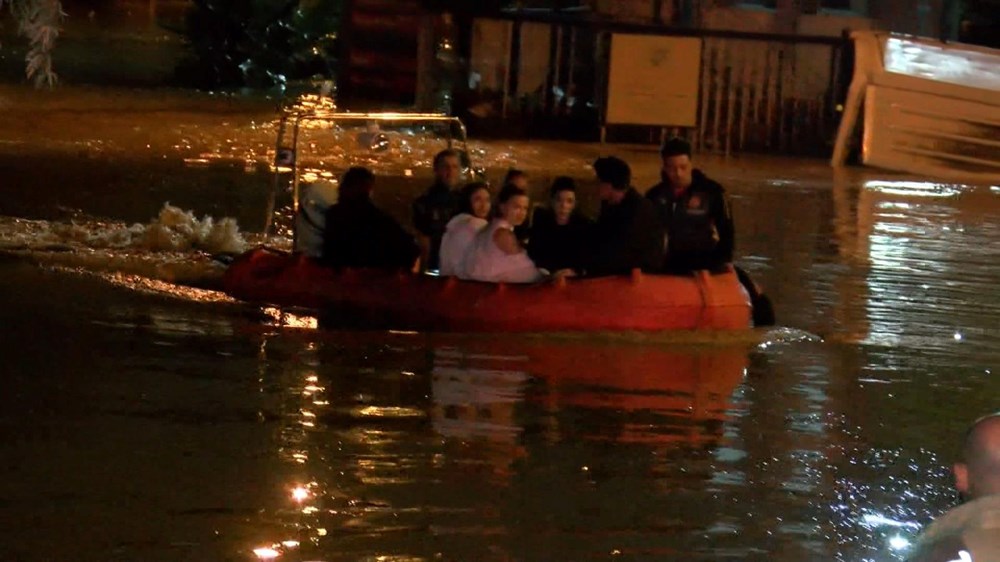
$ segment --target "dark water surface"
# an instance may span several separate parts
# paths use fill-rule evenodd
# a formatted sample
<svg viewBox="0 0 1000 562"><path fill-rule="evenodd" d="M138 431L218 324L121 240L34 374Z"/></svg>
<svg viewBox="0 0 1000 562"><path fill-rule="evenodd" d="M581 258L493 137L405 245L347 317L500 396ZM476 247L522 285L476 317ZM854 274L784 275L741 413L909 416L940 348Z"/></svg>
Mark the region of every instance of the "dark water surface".
<svg viewBox="0 0 1000 562"><path fill-rule="evenodd" d="M161 286L128 276L35 265L20 258L0 258L0 379L5 399L0 418L0 560L281 560L298 561L525 560L900 560L920 527L956 501L947 471L966 423L1000 406L1000 286L1000 192L987 186L940 185L868 171L834 175L822 162L749 158L727 161L703 158L706 169L730 189L737 219L739 260L769 289L785 331L734 338L682 335L518 336L317 331L313 319L232 303L213 294ZM168 200L199 211L251 222L268 191L262 171L235 158L193 167L169 140L152 158L123 146L100 158L61 147L87 141L81 132L61 144L27 138L0 147L0 159L10 165L2 187L4 216L52 220L143 221ZM521 156L540 184L558 168L589 181L583 163L602 148L549 144L534 146L484 146L482 150ZM380 197L401 216L416 179L388 180ZM645 186L655 177L655 154L622 148ZM182 112L155 119L201 122ZM258 118L248 114L230 118L240 124ZM140 106L134 119L152 120Z"/></svg>

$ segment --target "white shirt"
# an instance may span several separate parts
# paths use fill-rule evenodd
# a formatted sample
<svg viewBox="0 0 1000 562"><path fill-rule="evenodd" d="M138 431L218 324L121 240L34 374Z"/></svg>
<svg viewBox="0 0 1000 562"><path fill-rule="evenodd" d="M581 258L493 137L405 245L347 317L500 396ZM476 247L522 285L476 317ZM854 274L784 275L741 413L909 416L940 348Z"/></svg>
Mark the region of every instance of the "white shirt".
<svg viewBox="0 0 1000 562"><path fill-rule="evenodd" d="M487 282L530 283L540 280L543 276L524 250L515 254L508 254L498 247L493 239L494 233L501 228L513 231L512 225L504 219L497 218L492 221L488 227L477 234L466 258L465 267L465 278Z"/></svg>
<svg viewBox="0 0 1000 562"><path fill-rule="evenodd" d="M439 258L439 270L441 275L465 277L464 267L467 254L477 234L487 227L488 223L485 219L478 218L465 212L452 218L447 225L441 242Z"/></svg>

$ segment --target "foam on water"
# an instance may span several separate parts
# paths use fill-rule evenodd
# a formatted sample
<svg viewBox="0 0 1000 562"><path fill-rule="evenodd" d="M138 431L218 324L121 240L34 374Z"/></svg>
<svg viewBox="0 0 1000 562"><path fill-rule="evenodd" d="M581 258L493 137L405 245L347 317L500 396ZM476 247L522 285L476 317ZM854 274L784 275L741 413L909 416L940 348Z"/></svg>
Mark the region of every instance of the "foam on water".
<svg viewBox="0 0 1000 562"><path fill-rule="evenodd" d="M248 241L233 218L216 219L206 216L200 219L193 213L165 203L158 216L146 224L129 225L96 221L56 222L0 217L0 252L21 257L40 264L76 268L91 272L110 272L137 275L156 280L202 287L215 287L226 266L213 258L214 254L244 252L254 241Z"/></svg>

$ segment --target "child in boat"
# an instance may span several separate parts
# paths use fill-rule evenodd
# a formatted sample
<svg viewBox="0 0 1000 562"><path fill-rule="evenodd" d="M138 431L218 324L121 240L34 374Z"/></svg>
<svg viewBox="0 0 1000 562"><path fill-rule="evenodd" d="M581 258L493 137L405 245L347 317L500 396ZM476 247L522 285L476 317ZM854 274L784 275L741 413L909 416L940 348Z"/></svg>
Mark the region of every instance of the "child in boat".
<svg viewBox="0 0 1000 562"><path fill-rule="evenodd" d="M389 215L375 206L371 199L375 178L374 173L363 167L352 167L343 176L340 183L338 202L326 211L322 262L333 267L364 267L386 269L413 269L420 252L415 240Z"/></svg>
<svg viewBox="0 0 1000 562"><path fill-rule="evenodd" d="M538 269L514 234L514 228L524 222L527 216L529 201L527 194L524 190L512 185L506 185L499 193L497 215L485 229L476 235L467 255L465 265L465 278L474 280L490 282L530 283L543 279L543 272Z"/></svg>
<svg viewBox="0 0 1000 562"><path fill-rule="evenodd" d="M491 195L487 184L483 182L474 182L466 185L459 194L459 213L449 221L442 239L439 256L440 274L446 276L464 276L464 264L466 256L476 235L488 226L491 207Z"/></svg>
<svg viewBox="0 0 1000 562"><path fill-rule="evenodd" d="M576 211L576 186L573 179L565 176L560 176L554 181L550 190L550 207L538 207L533 214L529 238L528 253L538 267L551 271L582 268L586 250L590 244L593 222Z"/></svg>

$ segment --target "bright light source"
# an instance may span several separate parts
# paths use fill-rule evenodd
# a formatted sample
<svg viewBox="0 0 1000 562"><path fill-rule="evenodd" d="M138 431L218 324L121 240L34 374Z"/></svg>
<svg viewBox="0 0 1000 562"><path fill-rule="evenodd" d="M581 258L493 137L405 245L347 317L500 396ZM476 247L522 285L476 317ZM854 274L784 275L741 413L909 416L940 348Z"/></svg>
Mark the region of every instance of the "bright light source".
<svg viewBox="0 0 1000 562"><path fill-rule="evenodd" d="M261 560L274 560L280 556L280 552L270 547L261 547L253 550L253 553Z"/></svg>
<svg viewBox="0 0 1000 562"><path fill-rule="evenodd" d="M311 494L310 494L309 490L302 486L298 486L292 490L292 499L298 502L302 502L309 498Z"/></svg>
<svg viewBox="0 0 1000 562"><path fill-rule="evenodd" d="M962 334L958 332L955 332L953 336L953 338L957 341L961 341L963 338Z"/></svg>
<svg viewBox="0 0 1000 562"><path fill-rule="evenodd" d="M910 541L904 537L897 535L890 538L889 543L890 547L895 550L902 550L906 548L910 545Z"/></svg>

